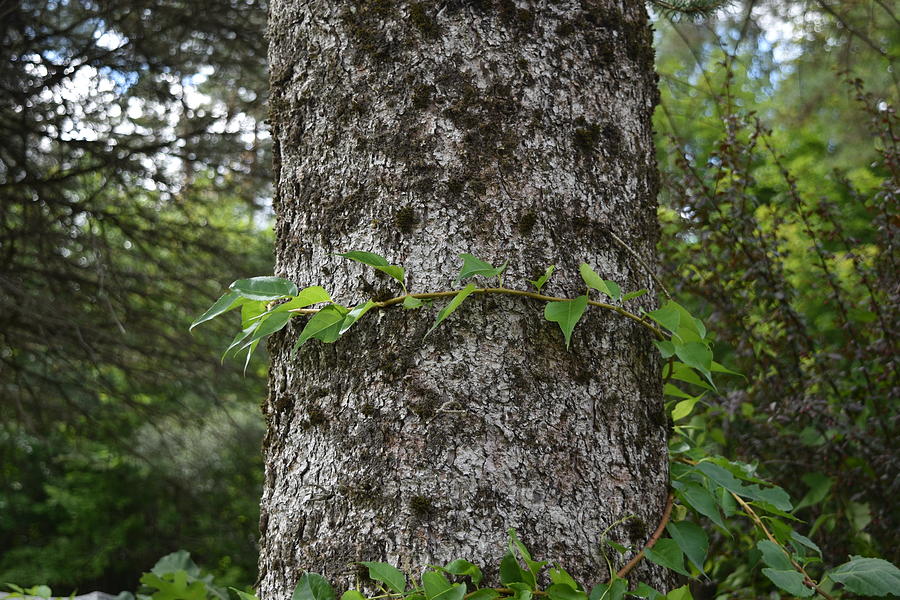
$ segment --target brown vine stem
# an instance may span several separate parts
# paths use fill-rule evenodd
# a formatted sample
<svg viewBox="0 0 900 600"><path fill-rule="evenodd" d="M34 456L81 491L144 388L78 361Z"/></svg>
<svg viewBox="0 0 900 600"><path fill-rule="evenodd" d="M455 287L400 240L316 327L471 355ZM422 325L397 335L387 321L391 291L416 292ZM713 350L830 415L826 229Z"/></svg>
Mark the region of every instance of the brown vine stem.
<svg viewBox="0 0 900 600"><path fill-rule="evenodd" d="M674 494L670 492L668 496L662 518L655 531L648 541L644 548L616 573L616 578L623 578L644 559L646 550L652 548L661 536L671 517L674 501Z"/></svg>
<svg viewBox="0 0 900 600"><path fill-rule="evenodd" d="M618 306L598 301L589 300L587 304L614 312L639 324L651 331L658 339L663 340L667 339L663 332L646 319ZM471 293L476 294L499 294L520 296L546 302L552 302L567 301L572 299L545 295L537 293L507 288L477 288ZM424 299L434 299L455 296L461 290L448 290L435 292L406 294L374 303L375 307L384 308L403 303L407 298ZM311 315L317 313L320 309L301 308L288 311L297 314Z"/></svg>
<svg viewBox="0 0 900 600"><path fill-rule="evenodd" d="M795 561L789 552L785 548L769 531L761 519L747 502L736 493L730 492L735 499L748 516L754 521L755 525L761 529L769 540L778 546L785 554L793 565L805 578L804 584L813 589L821 596L827 600L835 600L835 598L820 588L816 583L799 563Z"/></svg>

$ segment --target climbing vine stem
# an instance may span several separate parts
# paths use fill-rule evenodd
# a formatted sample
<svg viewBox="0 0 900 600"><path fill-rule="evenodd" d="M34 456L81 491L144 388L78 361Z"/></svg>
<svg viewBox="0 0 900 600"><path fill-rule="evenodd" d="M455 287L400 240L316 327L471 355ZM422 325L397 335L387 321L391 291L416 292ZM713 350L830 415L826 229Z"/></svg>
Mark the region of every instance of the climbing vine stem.
<svg viewBox="0 0 900 600"><path fill-rule="evenodd" d="M755 544L761 556L762 572L776 588L801 599L816 594L828 600L836 600L834 584L854 594L881 596L900 590L900 568L880 558L856 556L835 568L825 571L819 546L794 529L796 510L785 490L761 478L755 465L734 461L711 452L697 433L704 428L689 421L698 403L717 391L713 376L740 375L714 360L711 337L702 321L668 296L656 310L631 309L629 303L648 292L644 289L625 292L617 282L602 278L587 262L578 267L586 292L572 299L543 294L542 290L556 270L552 264L524 290L505 287L502 278L508 262L498 266L467 253L461 254L462 265L456 281L462 284L474 278L498 281L496 286L468 283L460 289L410 293L405 286L406 269L371 251L350 251L338 255L378 270L396 281L404 293L385 300L370 299L351 308L335 302L326 289L315 284L302 289L287 279L268 276L237 280L190 328L239 308L242 327L224 353L226 357L245 353L245 368L259 343L295 318L307 319L292 348L295 352L311 341L334 343L371 310L398 307L415 311L446 300L425 337L445 322L472 295L508 295L543 302L545 320L558 324L568 350L574 329L589 306L613 312L649 331L663 359L662 388L673 429L670 441L670 493L656 529L643 547L626 547L606 535L630 516L623 517L599 536L605 556L607 545L620 553L624 565L615 572L607 556L610 579L588 590L557 565L548 571L550 586L540 585L545 562L535 561L512 529L509 533L509 545L499 569L500 587L481 587L481 568L463 559L428 568L417 582L387 563L366 563L370 578L382 585L376 595L366 597L359 589L346 592L340 600L529 600L536 596L553 600L621 600L626 594L653 600L691 600L687 585L664 594L643 583L624 579L644 559L689 578L706 575L710 539L698 520L731 534L737 505L763 535ZM309 573L302 576L292 600L335 600L329 583L318 575ZM818 583L808 571L813 568L822 570ZM241 600L253 600L253 596L240 591Z"/></svg>

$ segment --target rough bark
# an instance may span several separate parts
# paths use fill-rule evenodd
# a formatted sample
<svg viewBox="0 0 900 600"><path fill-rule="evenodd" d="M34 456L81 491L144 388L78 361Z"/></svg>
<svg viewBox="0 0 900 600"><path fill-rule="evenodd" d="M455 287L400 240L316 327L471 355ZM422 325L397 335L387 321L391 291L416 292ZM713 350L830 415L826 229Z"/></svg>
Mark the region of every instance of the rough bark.
<svg viewBox="0 0 900 600"><path fill-rule="evenodd" d="M642 3L622 0L447 0L439 3L386 0L273 0L270 11L271 120L276 146L277 273L303 285L324 284L344 305L398 294L396 283L331 253L370 250L407 267L409 291L447 290L459 269L458 253L469 252L496 263L511 261L503 283L522 289L551 263L558 266L548 292L572 297L584 292L576 267L584 260L628 290L654 287L647 269L610 232L650 265L655 264L657 178L651 142L651 115L657 96L649 25ZM289 351L302 323L274 338L265 448L267 470L262 510L261 598L287 598L302 571L318 572L345 585L357 581L356 561L384 559L417 576L423 566L462 557L490 567L503 555L507 527L514 527L539 558L559 562L588 585L608 578L599 536L610 524L629 514L636 517L611 531L611 538L640 548L658 523L667 492L666 431L655 350L641 326L595 309L586 314L567 351L557 325L543 320L543 304L518 298L472 296L440 329L423 341L435 310L372 312L333 346L312 342L292 358ZM643 579L662 584L661 574L644 566Z"/></svg>

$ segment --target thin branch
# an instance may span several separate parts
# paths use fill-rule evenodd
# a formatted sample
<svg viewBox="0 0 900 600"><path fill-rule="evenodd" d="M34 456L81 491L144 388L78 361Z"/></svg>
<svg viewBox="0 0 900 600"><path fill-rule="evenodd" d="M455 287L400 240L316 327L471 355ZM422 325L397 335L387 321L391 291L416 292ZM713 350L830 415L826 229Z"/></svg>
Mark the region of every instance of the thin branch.
<svg viewBox="0 0 900 600"><path fill-rule="evenodd" d="M674 494L670 492L668 496L663 515L655 531L643 549L616 573L616 578L624 578L633 568L639 564L644 557L646 550L652 548L661 536L667 525L670 519L673 508L674 500Z"/></svg>

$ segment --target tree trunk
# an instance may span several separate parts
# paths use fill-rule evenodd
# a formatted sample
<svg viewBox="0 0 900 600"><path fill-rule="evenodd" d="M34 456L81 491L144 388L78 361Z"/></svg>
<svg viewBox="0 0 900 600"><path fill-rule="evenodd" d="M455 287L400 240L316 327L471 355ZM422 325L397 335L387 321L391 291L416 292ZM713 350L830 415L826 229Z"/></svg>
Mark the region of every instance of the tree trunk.
<svg viewBox="0 0 900 600"><path fill-rule="evenodd" d="M572 298L585 292L577 268L583 260L627 291L653 287L657 181L651 137L651 114L657 98L651 34L643 4L629 0L446 0L438 3L389 0L273 0L270 11L271 118L276 152L277 273L302 285L322 284L344 305L402 294L391 279L332 253L360 250L377 252L406 267L410 292L452 289L463 251L497 264L510 260L503 284L523 289L550 264L558 265L547 292ZM557 324L543 320L543 303L523 298L476 295L424 341L436 309L372 311L334 345L310 342L293 357L289 354L302 322L273 337L261 526L260 596L267 599L287 598L302 571L318 572L345 586L357 583L358 561L385 560L418 577L423 566L461 558L496 569L510 526L539 558L558 562L589 586L609 578L604 556L601 535L616 520L635 515L608 533L614 541L641 548L660 520L667 489L666 421L662 406L657 354L645 329L616 315L590 308L574 334L568 352ZM642 579L665 588L663 574L643 565ZM650 294L630 306L651 308Z"/></svg>

